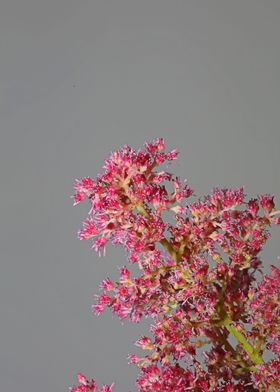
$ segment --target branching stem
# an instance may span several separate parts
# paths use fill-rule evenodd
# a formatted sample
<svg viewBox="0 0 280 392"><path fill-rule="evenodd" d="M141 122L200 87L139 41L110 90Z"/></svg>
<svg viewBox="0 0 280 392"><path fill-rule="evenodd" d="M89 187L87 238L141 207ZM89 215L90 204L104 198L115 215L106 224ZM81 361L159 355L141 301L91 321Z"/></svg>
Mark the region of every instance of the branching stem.
<svg viewBox="0 0 280 392"><path fill-rule="evenodd" d="M254 350L254 349L243 334L235 328L231 321L227 316L221 321L220 325L225 327L235 338L241 345L246 353L247 353L252 362L256 365L263 364L264 362L262 358L257 351ZM174 248L168 240L165 238L160 241L162 245L176 262L177 263L181 260L181 255ZM143 205L139 203L136 207L139 213L143 216L149 219L151 215L148 213Z"/></svg>

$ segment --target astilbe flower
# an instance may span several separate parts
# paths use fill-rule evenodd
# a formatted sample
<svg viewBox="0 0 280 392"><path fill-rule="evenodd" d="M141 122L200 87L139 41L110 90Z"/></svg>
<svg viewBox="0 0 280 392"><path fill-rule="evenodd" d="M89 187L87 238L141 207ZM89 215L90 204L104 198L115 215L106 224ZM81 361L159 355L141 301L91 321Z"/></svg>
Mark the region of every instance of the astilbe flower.
<svg viewBox="0 0 280 392"><path fill-rule="evenodd" d="M114 284L110 278L104 279L100 286L103 291L97 298L92 310L99 316L108 306L121 320L128 318L131 322L139 322L143 316L152 318L153 323L150 330L152 337L142 336L135 344L149 352L141 358L134 354L129 356L130 361L141 370L136 383L139 392L166 391L182 392L187 391L280 391L280 369L279 365L280 339L279 335L280 301L279 287L280 270L273 266L271 275L265 275L259 284L256 280L256 273L261 270L261 261L258 255L269 237L270 224L280 224L273 196L266 194L247 201L243 188L231 189L213 189L211 194L192 203L187 203L193 192L187 183L166 170L165 166L178 157L176 151L166 152L163 139L157 139L151 143L145 143L145 149L136 151L127 146L115 152L105 161L104 170L95 180L86 177L75 182L74 205L88 198L91 207L87 218L78 234L79 238L92 241L92 247L100 254L105 251L107 242L122 246L127 251L129 263L137 263L141 272L139 276L133 277L127 265L120 268L120 280ZM97 390L96 384L79 375L80 386L71 388L71 392L89 392ZM265 363L263 356L264 350L270 350L272 359ZM173 223L165 223L166 212L173 213ZM112 386L102 386L101 392L111 391ZM230 335L236 340L236 348L229 342Z"/></svg>

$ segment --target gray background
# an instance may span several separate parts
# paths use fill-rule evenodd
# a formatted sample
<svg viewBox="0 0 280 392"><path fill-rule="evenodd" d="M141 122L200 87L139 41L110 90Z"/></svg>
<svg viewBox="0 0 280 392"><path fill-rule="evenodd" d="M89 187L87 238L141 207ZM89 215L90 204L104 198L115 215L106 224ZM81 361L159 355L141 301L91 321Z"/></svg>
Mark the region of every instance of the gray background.
<svg viewBox="0 0 280 392"><path fill-rule="evenodd" d="M90 244L76 239L76 234L88 209L87 204L72 208L73 179L85 176L96 176L104 160L111 151L127 143L138 149L146 140L161 136L165 138L169 148L179 148L181 154L173 170L188 180L199 196L210 191L213 186L245 186L248 196L269 192L276 195L276 201L280 206L279 145L280 101L279 52L280 32L280 0L187 0L183 1L147 0L1 0L0 5L0 99L1 143L0 147L1 193L1 279L0 390L7 392L52 392L66 391L68 386L74 383L77 370L96 378L99 383L116 381L116 391L134 391L137 369L127 363L127 354L137 352L132 343L147 329L147 324L136 325L122 324L108 312L99 318L91 315L91 305L100 281L108 275L116 277L117 268L126 262L122 250L109 248L105 259L100 259L90 248ZM263 255L266 264L275 263L279 250L279 231L275 231Z"/></svg>

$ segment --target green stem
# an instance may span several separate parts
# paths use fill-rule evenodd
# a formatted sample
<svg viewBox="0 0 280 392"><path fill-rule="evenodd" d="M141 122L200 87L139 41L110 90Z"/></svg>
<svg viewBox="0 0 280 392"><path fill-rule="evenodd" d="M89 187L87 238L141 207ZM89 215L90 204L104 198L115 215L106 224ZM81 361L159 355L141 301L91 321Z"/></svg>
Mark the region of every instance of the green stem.
<svg viewBox="0 0 280 392"><path fill-rule="evenodd" d="M143 205L139 203L139 204L136 205L136 208L141 215L149 219L150 217L149 213L146 211Z"/></svg>
<svg viewBox="0 0 280 392"><path fill-rule="evenodd" d="M228 318L226 318L222 323L225 327L235 338L241 345L248 355L252 362L256 364L256 365L261 364L264 362L262 358L254 349L247 340L244 335L233 326Z"/></svg>

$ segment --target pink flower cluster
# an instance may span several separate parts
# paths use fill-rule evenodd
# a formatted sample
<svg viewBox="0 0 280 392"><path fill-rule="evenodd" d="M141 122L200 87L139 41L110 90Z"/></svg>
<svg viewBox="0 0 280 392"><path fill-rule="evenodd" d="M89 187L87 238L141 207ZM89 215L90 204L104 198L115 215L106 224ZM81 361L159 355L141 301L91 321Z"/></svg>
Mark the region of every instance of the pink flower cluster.
<svg viewBox="0 0 280 392"><path fill-rule="evenodd" d="M90 211L78 235L80 239L90 240L93 248L100 254L105 252L107 242L123 246L127 253L129 263L138 263L141 275L133 277L127 265L120 268L120 280L114 284L110 278L105 278L101 284L102 293L98 296L92 310L99 316L107 307L121 319L127 318L134 322L139 322L143 316L154 320L150 330L152 337L143 336L135 343L148 353L144 356L130 355L129 360L141 370L136 383L139 392L166 391L180 392L187 391L280 391L280 339L279 330L280 308L280 269L273 266L271 275L264 275L263 280L257 284L257 274L261 272L260 252L269 237L269 229L272 224L280 224L279 213L275 208L273 196L265 194L247 201L243 188L231 189L213 189L210 195L193 202L188 202L193 193L189 185L168 171L169 163L178 157L176 151L165 152L164 139L158 139L151 143L145 143L145 149L136 151L127 146L115 152L105 161L104 170L96 179L83 178L75 182L74 205L88 198L90 205ZM71 388L71 392L89 392L97 390L96 384L79 375L80 386ZM271 360L265 361L263 355L270 351ZM103 386L101 392L110 391L113 387ZM234 339L235 344L230 343L230 337Z"/></svg>
<svg viewBox="0 0 280 392"><path fill-rule="evenodd" d="M77 378L80 385L76 387L70 387L70 391L68 392L98 392L98 388L96 382L93 380L88 380L83 374L79 373L78 372ZM100 392L112 392L114 384L110 385L112 386L107 385L103 385L100 390Z"/></svg>

